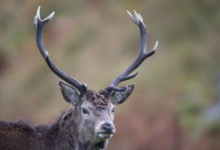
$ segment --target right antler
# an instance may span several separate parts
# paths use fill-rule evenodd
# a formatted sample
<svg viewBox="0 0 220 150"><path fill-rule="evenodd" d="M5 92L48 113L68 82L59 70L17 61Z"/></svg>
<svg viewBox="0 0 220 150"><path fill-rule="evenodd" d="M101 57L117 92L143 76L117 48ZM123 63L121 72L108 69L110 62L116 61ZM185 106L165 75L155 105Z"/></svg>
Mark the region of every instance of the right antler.
<svg viewBox="0 0 220 150"><path fill-rule="evenodd" d="M147 44L146 37L147 39L146 32L146 27L140 14L138 13L134 10L134 15L127 11L131 18L134 22L135 23L139 26L141 35L141 50L138 57L136 59L125 71L116 78L113 81L113 82L105 89L110 92L114 90L115 91L122 91L126 89L126 87L117 87L117 85L121 82L134 78L138 73L138 72L132 75L128 75L130 74L141 65L144 60L149 57L153 55L155 52L158 46L158 41L156 41L154 48L149 52L146 51Z"/></svg>
<svg viewBox="0 0 220 150"><path fill-rule="evenodd" d="M52 13L46 18L42 20L40 16L40 7L38 7L36 15L34 19L34 24L37 28L36 33L36 39L39 50L50 69L59 77L76 88L81 93L83 93L87 91L87 87L86 84L84 84L72 78L68 75L64 73L55 66L52 62L49 57L49 54L47 50L46 52L42 39L42 34L43 26L48 22L51 20L55 13L54 12Z"/></svg>

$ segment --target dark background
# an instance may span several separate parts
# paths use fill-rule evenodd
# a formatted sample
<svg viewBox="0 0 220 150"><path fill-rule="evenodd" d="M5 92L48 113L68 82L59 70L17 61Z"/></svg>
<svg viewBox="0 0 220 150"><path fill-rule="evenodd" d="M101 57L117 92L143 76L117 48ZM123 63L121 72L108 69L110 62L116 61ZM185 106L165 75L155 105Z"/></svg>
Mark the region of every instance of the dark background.
<svg viewBox="0 0 220 150"><path fill-rule="evenodd" d="M147 26L148 40L148 51L152 48L156 40L160 41L157 53L142 64L139 75L134 79L124 84L133 83L137 86L127 102L119 106L117 110L115 123L117 128L116 134L110 142L107 150L220 150L220 144L220 49L220 0L115 0L30 0L0 0L0 118L6 120L16 120L23 118L35 124L47 124L53 121L62 111L70 107L63 99L59 90L58 82L60 79L53 74L48 68L39 53L35 41L35 28L32 21L37 8L40 4L43 18L52 12L56 12L55 16L44 30L44 42L54 63L64 71L79 80L88 83L89 87L96 90L104 88L135 59L139 51L140 38L138 28L127 15L126 10L136 9L142 16Z"/></svg>

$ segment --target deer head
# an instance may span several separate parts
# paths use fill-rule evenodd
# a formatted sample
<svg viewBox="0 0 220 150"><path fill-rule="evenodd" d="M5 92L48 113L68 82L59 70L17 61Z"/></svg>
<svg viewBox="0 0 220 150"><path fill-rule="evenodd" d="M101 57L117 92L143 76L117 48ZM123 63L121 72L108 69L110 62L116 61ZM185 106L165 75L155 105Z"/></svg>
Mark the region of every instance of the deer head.
<svg viewBox="0 0 220 150"><path fill-rule="evenodd" d="M103 89L97 92L89 89L87 85L71 77L60 70L55 66L49 57L48 53L45 49L42 39L42 31L45 24L51 20L54 15L54 12L44 19L41 19L40 14L40 7L39 7L35 16L34 23L37 28L36 33L36 38L37 44L41 54L49 67L56 75L67 83L59 82L60 87L63 97L66 101L71 104L74 109L75 118L79 135L82 142L91 142L97 143L108 140L115 132L115 127L113 123L115 109L117 105L123 103L129 96L132 92L134 88L134 84L128 85L129 86L118 87L117 85L121 82L134 78L138 73L138 72L131 75L130 74L141 65L144 60L154 54L158 46L158 42L156 42L154 47L152 51L146 52L146 28L141 15L134 11L134 14L128 13L133 21L139 26L141 35L141 50L139 55L133 63L122 73L117 77L113 81L110 85Z"/></svg>

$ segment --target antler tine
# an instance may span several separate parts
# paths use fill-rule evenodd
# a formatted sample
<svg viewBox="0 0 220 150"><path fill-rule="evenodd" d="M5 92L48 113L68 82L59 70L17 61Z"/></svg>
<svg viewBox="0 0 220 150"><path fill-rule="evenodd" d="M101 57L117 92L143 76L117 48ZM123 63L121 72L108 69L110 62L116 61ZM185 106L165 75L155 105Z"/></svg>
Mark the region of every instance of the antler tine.
<svg viewBox="0 0 220 150"><path fill-rule="evenodd" d="M143 21L143 19L141 15L134 10L133 11L134 14L131 14L128 10L127 12L130 16L132 20L133 20L135 24L139 26L141 38L141 49L139 55L133 63L121 74L116 78L113 81L106 89L106 90L110 92L113 90L118 91L122 91L126 89L126 87L117 87L117 85L121 82L134 78L138 73L138 72L132 75L128 75L130 74L141 65L144 60L149 57L153 55L157 49L158 45L158 41L156 41L156 42L153 49L151 51L147 52L146 50L147 46L147 42L146 27Z"/></svg>
<svg viewBox="0 0 220 150"><path fill-rule="evenodd" d="M74 86L80 93L84 93L87 89L87 88L86 84L84 84L72 78L66 74L64 73L55 66L49 57L49 53L46 50L43 43L42 36L42 31L45 24L51 20L55 13L56 12L52 12L49 16L44 19L41 19L40 12L41 7L39 6L37 10L36 15L34 19L34 25L37 27L36 32L36 41L40 52L50 69L59 77L68 83Z"/></svg>

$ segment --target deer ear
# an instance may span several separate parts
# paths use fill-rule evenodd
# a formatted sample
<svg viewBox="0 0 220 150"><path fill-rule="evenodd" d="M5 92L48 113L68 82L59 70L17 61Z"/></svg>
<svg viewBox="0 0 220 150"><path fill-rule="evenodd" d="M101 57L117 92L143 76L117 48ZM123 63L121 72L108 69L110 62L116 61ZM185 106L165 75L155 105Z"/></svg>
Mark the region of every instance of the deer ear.
<svg viewBox="0 0 220 150"><path fill-rule="evenodd" d="M71 86L64 83L60 81L59 84L63 97L67 102L73 104L74 106L79 102L80 98L80 97L76 89Z"/></svg>
<svg viewBox="0 0 220 150"><path fill-rule="evenodd" d="M130 95L132 92L134 88L134 84L130 84L132 85L128 85L124 91L117 91L113 92L111 96L111 100L114 105L122 104Z"/></svg>

